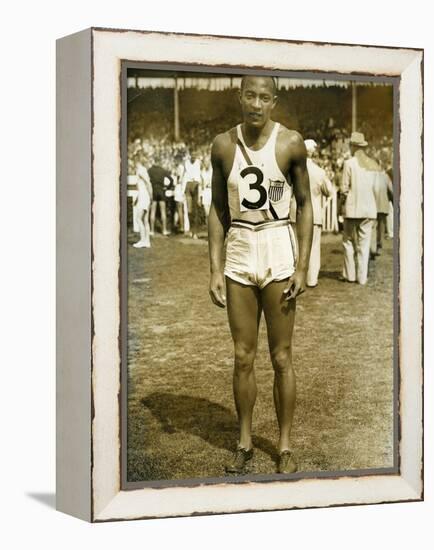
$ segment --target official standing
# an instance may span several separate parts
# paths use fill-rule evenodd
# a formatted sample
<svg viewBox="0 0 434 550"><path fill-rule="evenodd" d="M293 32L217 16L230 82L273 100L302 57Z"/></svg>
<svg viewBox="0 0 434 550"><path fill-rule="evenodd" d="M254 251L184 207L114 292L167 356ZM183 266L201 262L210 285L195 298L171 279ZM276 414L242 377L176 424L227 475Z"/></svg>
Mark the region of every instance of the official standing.
<svg viewBox="0 0 434 550"><path fill-rule="evenodd" d="M359 132L353 132L350 139L350 145L352 157L344 162L341 192L344 198L343 213L344 218L343 239L344 261L342 280L349 282L357 282L362 285L367 283L370 244L373 222L377 217L377 211L374 190L375 182L380 169L378 164L366 154L365 150L367 143L363 134Z"/></svg>

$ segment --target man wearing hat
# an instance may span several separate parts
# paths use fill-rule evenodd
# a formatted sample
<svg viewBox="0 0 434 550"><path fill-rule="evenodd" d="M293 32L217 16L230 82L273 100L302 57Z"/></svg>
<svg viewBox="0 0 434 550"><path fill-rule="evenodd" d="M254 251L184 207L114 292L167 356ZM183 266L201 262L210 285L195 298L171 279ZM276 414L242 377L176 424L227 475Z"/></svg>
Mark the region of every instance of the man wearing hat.
<svg viewBox="0 0 434 550"><path fill-rule="evenodd" d="M352 132L350 140L351 158L344 162L341 193L344 197L343 215L344 219L343 238L344 260L342 279L348 282L357 282L363 285L367 282L368 267L371 235L373 223L377 216L377 211L374 191L376 178L379 174L380 168L374 160L367 156L365 149L367 142L363 134L359 132Z"/></svg>
<svg viewBox="0 0 434 550"><path fill-rule="evenodd" d="M305 143L307 154L307 168L309 176L312 206L313 212L313 232L312 245L307 276L307 286L312 287L317 286L321 260L321 242L322 220L322 196L329 197L333 194L333 187L324 170L313 161L312 157L317 149L317 143L312 139L306 139Z"/></svg>

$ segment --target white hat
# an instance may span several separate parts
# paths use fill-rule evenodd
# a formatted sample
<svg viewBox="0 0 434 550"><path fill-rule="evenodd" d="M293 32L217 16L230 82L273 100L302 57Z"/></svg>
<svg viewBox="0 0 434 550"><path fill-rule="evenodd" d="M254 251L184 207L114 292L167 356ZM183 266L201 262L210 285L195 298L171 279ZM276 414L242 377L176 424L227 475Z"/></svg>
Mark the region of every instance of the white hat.
<svg viewBox="0 0 434 550"><path fill-rule="evenodd" d="M306 150L309 152L313 152L315 151L317 147L317 143L312 139L307 139L304 141L306 148Z"/></svg>
<svg viewBox="0 0 434 550"><path fill-rule="evenodd" d="M364 147L368 145L368 144L363 133L359 132L352 132L350 139L350 144L352 144L360 147Z"/></svg>

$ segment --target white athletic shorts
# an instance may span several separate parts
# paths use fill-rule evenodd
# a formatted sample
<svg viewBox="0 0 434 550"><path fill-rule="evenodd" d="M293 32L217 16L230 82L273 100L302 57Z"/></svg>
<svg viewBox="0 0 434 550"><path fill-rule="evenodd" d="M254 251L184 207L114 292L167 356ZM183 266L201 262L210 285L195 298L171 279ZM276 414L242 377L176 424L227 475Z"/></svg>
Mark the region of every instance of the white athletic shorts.
<svg viewBox="0 0 434 550"><path fill-rule="evenodd" d="M272 281L278 281L288 278L294 273L298 255L296 239L288 220L279 220L261 223L255 225L239 221L232 222L227 238L226 259L224 271L225 276L244 285L257 286L262 289Z"/></svg>

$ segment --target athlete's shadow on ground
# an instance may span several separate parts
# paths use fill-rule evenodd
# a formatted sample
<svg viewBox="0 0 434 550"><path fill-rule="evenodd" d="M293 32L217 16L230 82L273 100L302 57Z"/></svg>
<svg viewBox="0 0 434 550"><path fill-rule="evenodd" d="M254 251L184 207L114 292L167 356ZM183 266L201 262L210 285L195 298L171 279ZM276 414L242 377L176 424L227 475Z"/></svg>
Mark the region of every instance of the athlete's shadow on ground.
<svg viewBox="0 0 434 550"><path fill-rule="evenodd" d="M238 433L237 420L233 413L223 406L203 398L167 393L154 392L140 401L160 422L165 433L186 432L201 438L208 443L215 447L230 451L235 449ZM254 447L261 450L275 460L277 455L276 447L268 439L258 436L253 436L253 443Z"/></svg>

